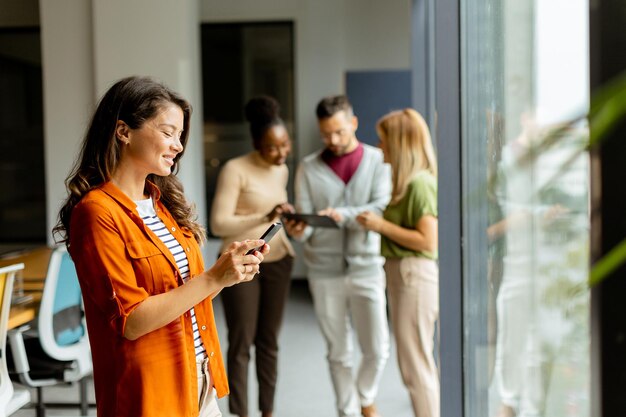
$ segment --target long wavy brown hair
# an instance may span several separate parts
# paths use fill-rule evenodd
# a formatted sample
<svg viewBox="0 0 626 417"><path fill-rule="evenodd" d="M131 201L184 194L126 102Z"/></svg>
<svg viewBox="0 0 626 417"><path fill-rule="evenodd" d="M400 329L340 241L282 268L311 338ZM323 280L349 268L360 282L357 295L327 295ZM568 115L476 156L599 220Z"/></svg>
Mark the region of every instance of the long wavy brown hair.
<svg viewBox="0 0 626 417"><path fill-rule="evenodd" d="M386 141L387 157L392 169L392 181L393 185L391 202L396 203L404 196L410 182L419 171L426 170L437 178L437 162L431 139L430 132L426 122L418 112L410 108L391 112L382 117L377 123L376 129L381 141Z"/></svg>
<svg viewBox="0 0 626 417"><path fill-rule="evenodd" d="M69 194L58 215L58 221L52 232L57 243L64 243L69 246L71 214L74 208L89 191L110 180L119 163L121 151L120 141L116 140L115 129L118 121L123 121L132 129L138 129L147 121L155 117L165 105L171 103L180 107L184 115L183 131L180 140L184 150L189 137L190 118L192 111L191 105L177 93L162 84L148 77L133 76L117 81L104 95L98 105L82 143L80 153L65 183ZM171 173L167 176L149 175L147 179L155 184L161 192L161 201L171 213L179 226L192 232L199 243L205 239L205 230L196 220L195 206L186 201L182 184L176 176L179 168L178 163L184 152L180 152L175 158Z"/></svg>

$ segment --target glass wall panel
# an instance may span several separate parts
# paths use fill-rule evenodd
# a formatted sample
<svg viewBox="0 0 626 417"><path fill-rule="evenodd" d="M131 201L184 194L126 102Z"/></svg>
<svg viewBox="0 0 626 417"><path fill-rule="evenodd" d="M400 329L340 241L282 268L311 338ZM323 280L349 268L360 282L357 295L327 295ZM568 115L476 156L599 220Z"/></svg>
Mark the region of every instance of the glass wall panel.
<svg viewBox="0 0 626 417"><path fill-rule="evenodd" d="M588 131L584 118L588 105L588 5L586 0L462 0L461 33L462 57L462 130L464 270L464 328L465 416L543 416L558 417L589 416L589 294L587 290L589 225L588 212L588 156L584 151Z"/></svg>

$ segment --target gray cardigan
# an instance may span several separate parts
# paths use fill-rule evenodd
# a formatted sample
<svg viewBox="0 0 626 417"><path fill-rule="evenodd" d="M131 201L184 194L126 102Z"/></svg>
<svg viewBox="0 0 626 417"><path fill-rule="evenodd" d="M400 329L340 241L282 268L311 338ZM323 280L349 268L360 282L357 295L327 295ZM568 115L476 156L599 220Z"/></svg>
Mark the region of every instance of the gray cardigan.
<svg viewBox="0 0 626 417"><path fill-rule="evenodd" d="M316 213L320 210L330 207L335 208L344 217L339 229L307 227L301 240L304 241L304 259L308 268L309 278L330 277L348 274L355 276L363 276L379 273L384 260L380 255L380 234L364 230L356 221L356 215L366 210L381 214L390 200L391 182L390 167L383 162L382 151L363 143L364 151L362 159L356 171L347 185L343 182L321 158L321 150L304 158L298 167L295 186L296 196L296 211L302 213Z"/></svg>

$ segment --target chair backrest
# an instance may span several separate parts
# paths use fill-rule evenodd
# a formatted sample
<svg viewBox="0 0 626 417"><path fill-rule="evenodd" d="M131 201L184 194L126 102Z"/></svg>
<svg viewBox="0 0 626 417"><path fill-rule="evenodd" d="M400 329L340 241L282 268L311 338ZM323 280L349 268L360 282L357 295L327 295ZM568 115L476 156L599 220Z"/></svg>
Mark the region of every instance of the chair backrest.
<svg viewBox="0 0 626 417"><path fill-rule="evenodd" d="M17 264L0 268L0 417L6 414L5 408L11 399L13 394L13 386L8 373L6 351L6 344L11 303L15 274L20 270L24 268L24 264Z"/></svg>
<svg viewBox="0 0 626 417"><path fill-rule="evenodd" d="M64 246L59 246L54 249L50 257L38 317L38 326L39 336L43 350L52 358L64 361L75 360L80 362L81 367L85 367L85 372L91 372L91 362L89 345L84 317L81 291L74 264Z"/></svg>

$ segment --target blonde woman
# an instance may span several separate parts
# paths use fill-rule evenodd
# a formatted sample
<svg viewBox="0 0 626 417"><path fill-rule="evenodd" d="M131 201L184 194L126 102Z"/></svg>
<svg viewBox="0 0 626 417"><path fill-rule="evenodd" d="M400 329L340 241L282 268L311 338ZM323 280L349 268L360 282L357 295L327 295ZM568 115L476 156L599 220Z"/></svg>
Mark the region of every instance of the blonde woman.
<svg viewBox="0 0 626 417"><path fill-rule="evenodd" d="M437 165L428 127L421 115L413 109L405 109L387 114L379 120L376 126L385 160L392 167L392 198L382 217L367 211L360 214L357 219L364 228L382 234L381 251L386 260L385 268L392 326L397 342L397 357L403 381L409 391L415 417L439 417L439 378L433 355L435 323L438 317L438 280L437 249L438 243L437 194Z"/></svg>

